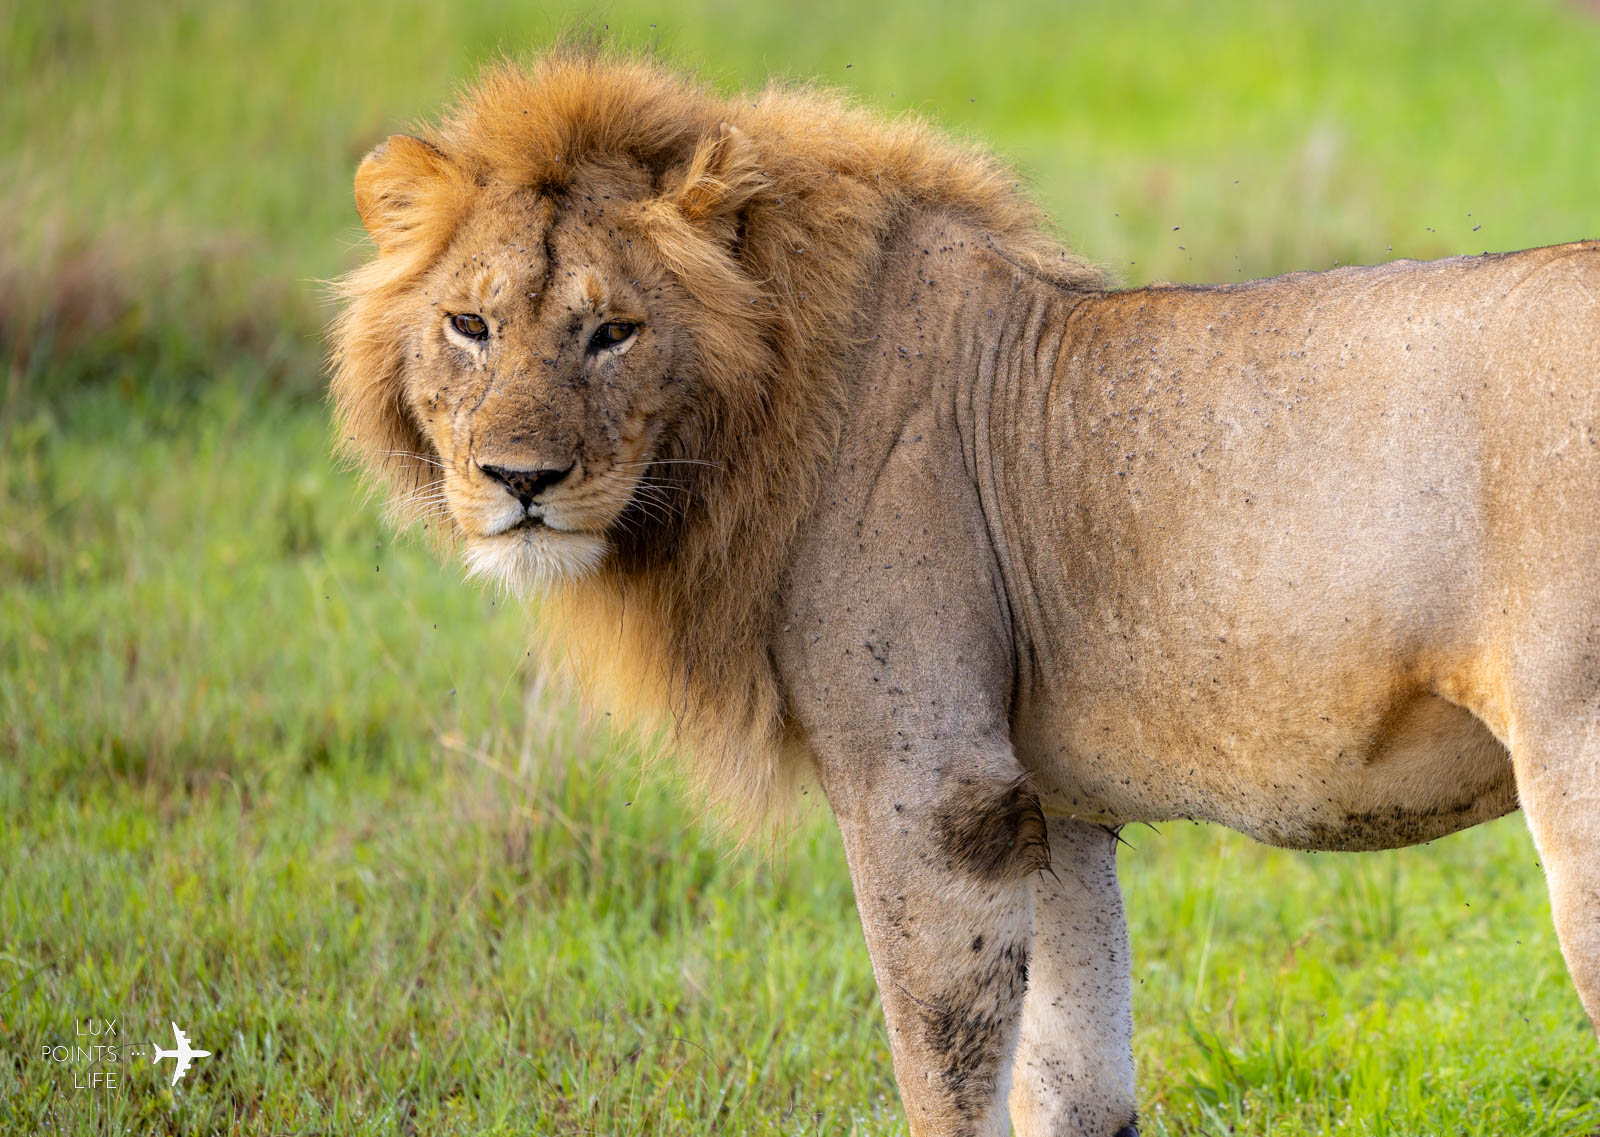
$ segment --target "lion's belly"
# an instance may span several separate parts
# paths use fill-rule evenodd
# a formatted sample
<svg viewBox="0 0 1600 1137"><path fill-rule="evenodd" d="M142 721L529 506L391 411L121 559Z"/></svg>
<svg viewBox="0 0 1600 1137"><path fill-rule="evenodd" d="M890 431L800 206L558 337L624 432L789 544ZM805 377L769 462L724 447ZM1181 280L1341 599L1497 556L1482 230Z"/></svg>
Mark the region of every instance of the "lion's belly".
<svg viewBox="0 0 1600 1137"><path fill-rule="evenodd" d="M1221 823L1271 844L1300 849L1357 850L1392 848L1427 841L1505 814L1517 807L1511 763L1503 746L1475 716L1443 699L1421 693L1387 714L1372 711L1353 724L1320 713L1287 719L1268 713L1255 715L1249 731L1219 729L1207 740L1145 730L1149 708L1104 700L1089 714L1043 713L1018 729L1018 755L1032 772L1047 813L1113 823L1189 819Z"/></svg>

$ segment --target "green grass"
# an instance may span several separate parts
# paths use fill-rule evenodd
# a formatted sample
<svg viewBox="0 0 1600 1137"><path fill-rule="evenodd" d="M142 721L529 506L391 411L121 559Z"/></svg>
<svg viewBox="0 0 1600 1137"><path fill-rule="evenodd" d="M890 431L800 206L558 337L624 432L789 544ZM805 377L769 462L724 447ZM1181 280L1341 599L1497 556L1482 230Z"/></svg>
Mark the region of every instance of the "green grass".
<svg viewBox="0 0 1600 1137"><path fill-rule="evenodd" d="M877 107L914 109L990 141L1018 162L1068 237L1129 279L1220 279L1343 262L1507 248L1600 233L1593 108L1600 105L1600 23L1575 6L1479 2L1189 5L1149 0L973 10L953 3L778 7L695 0L674 5L276 5L27 0L0 23L0 543L0 1133L904 1133L838 838L815 807L771 856L722 843L670 774L576 716L568 694L527 656L528 619L382 529L376 507L329 463L316 334L327 314L316 285L361 257L348 180L364 149L433 107L485 57L537 44L583 18L736 85L779 73L843 84ZM1532 844L1516 816L1420 849L1355 857L1293 855L1188 824L1130 831L1123 867L1135 949L1137 1053L1146 1134L1588 1135L1600 1131L1600 1055L1560 960ZM124 1042L158 1038L174 1018L211 1051L175 1091L140 1062L117 1093L72 1090L74 1069L40 1053L106 1016L120 1019Z"/></svg>

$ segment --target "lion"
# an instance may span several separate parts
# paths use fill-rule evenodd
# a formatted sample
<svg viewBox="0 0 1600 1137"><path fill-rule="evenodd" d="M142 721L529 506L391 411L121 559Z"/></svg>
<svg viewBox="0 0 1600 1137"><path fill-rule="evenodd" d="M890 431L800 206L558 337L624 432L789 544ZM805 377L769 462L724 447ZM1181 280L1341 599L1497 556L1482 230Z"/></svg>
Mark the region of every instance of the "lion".
<svg viewBox="0 0 1600 1137"><path fill-rule="evenodd" d="M1018 1134L1136 1135L1129 951L1114 862L1119 825L1175 819L1213 821L1290 849L1352 850L1402 847L1524 808L1546 874L1561 947L1590 1020L1600 1017L1600 244L1351 268L1225 286L1116 289L1102 270L1059 244L1004 164L915 120L886 121L805 85L726 97L658 62L605 51L565 50L489 69L436 125L388 139L360 163L354 200L377 253L342 282L345 307L332 332L332 394L343 450L388 488L400 519L422 518L460 548L472 573L542 595L540 635L599 705L674 734L701 789L748 817L778 808L798 781L815 780L838 821L912 1134Z"/></svg>

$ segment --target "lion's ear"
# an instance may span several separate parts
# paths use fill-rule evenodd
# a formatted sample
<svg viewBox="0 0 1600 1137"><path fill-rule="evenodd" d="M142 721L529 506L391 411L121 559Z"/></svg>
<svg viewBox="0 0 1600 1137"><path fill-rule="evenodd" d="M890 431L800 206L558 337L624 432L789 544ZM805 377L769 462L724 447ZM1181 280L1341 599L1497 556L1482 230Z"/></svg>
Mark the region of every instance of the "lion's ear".
<svg viewBox="0 0 1600 1137"><path fill-rule="evenodd" d="M404 244L420 226L427 206L442 197L452 197L463 188L466 180L460 168L436 146L412 135L395 134L369 153L358 168L354 185L355 203L361 220L382 254Z"/></svg>
<svg viewBox="0 0 1600 1137"><path fill-rule="evenodd" d="M701 139L677 188L668 192L665 197L692 223L702 223L735 213L764 188L766 179L759 169L755 146L745 133L729 123L724 122Z"/></svg>
<svg viewBox="0 0 1600 1137"><path fill-rule="evenodd" d="M705 304L748 318L757 288L739 267L745 207L772 184L759 166L755 144L739 129L724 122L700 139L688 162L666 176L663 192L638 204L636 218L663 262Z"/></svg>

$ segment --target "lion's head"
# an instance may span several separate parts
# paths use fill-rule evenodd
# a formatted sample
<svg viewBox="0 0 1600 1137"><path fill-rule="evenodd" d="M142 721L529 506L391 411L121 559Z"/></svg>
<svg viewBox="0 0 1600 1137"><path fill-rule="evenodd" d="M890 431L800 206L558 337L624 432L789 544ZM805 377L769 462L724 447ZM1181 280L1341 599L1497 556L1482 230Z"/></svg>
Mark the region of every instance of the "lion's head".
<svg viewBox="0 0 1600 1137"><path fill-rule="evenodd" d="M347 306L333 332L333 392L343 450L390 487L394 511L458 542L472 571L516 587L547 586L547 638L608 692L610 705L689 726L710 786L758 809L781 781L778 761L749 761L751 751L776 756L784 720L766 649L787 551L830 462L845 386L840 363L873 330L855 326L883 241L908 210L931 205L970 219L1005 254L1070 284L1099 283L1098 274L1041 234L1037 214L1000 165L913 122L886 123L814 90L775 87L757 96L726 99L653 62L586 51L555 51L526 68L504 65L489 70L443 122L420 137L397 135L368 155L356 177L356 203L378 255L342 282Z"/></svg>
<svg viewBox="0 0 1600 1137"><path fill-rule="evenodd" d="M518 589L581 579L612 559L645 560L677 537L687 516L702 507L706 480L678 467L718 464L702 455L720 434L758 432L759 378L774 371L773 305L736 262L739 211L764 187L747 138L724 122L682 120L654 152L631 147L586 154L577 139L555 139L546 167L507 178L504 168L464 139L436 143L398 134L366 158L355 179L358 210L380 249L373 270L403 261L406 275L371 295L358 293L348 324L370 318L363 340L342 349L341 365L364 363L350 347L376 347L387 372L377 389L351 390L342 365L334 387L358 450L410 483L395 503L402 512L437 517L459 540L471 569ZM377 417L390 436L382 454L369 451L358 432Z"/></svg>

